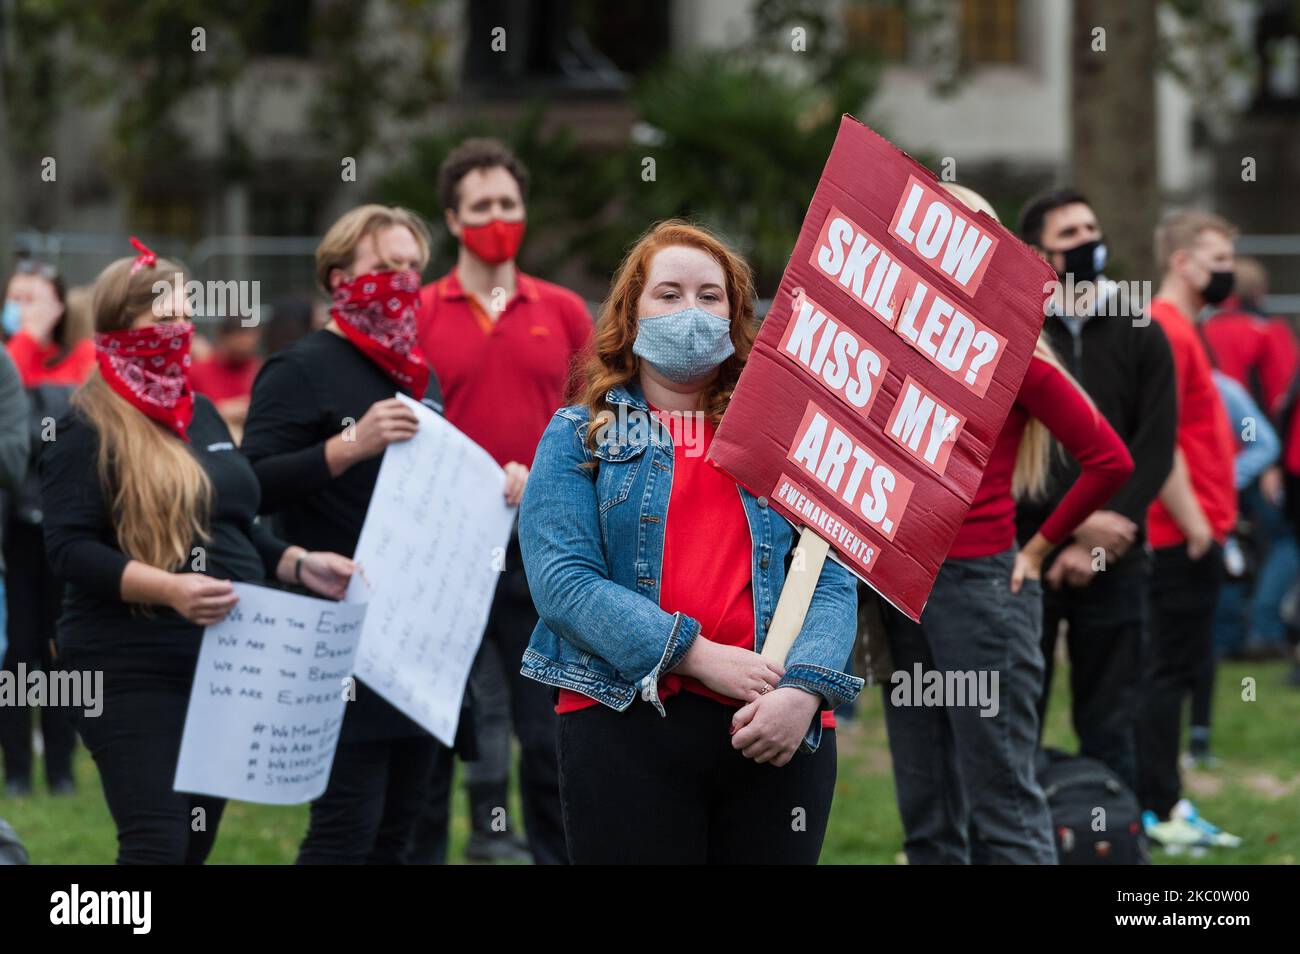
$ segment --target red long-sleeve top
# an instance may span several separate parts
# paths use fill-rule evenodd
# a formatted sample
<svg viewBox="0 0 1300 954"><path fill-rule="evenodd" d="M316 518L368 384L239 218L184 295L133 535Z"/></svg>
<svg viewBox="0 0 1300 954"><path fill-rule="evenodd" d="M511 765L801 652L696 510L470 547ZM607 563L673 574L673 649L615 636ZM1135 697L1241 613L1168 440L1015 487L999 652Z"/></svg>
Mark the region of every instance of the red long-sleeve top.
<svg viewBox="0 0 1300 954"><path fill-rule="evenodd" d="M61 359L54 361L59 352L56 344L41 344L24 330L20 330L8 340L6 347L19 373L24 386L30 388L48 384L78 386L86 380L96 363L94 344L89 340L78 341Z"/></svg>
<svg viewBox="0 0 1300 954"><path fill-rule="evenodd" d="M1058 544L1067 538L1089 515L1104 504L1130 476L1135 466L1123 441L1071 380L1047 362L1034 356L1009 415L997 439L976 495L948 554L949 558L969 558L994 555L1011 547L1015 539L1015 503L1011 491L1014 468L1023 433L1030 418L1039 419L1080 465L1081 474L1039 530L1049 543Z"/></svg>

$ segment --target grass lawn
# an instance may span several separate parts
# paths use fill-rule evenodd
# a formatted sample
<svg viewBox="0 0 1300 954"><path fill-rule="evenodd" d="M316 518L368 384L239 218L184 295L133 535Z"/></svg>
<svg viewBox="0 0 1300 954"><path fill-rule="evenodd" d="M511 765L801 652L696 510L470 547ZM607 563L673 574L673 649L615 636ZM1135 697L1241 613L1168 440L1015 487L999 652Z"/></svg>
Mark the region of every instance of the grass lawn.
<svg viewBox="0 0 1300 954"><path fill-rule="evenodd" d="M1221 762L1215 770L1185 775L1187 789L1204 815L1245 840L1242 848L1211 850L1202 858L1168 858L1156 851L1157 863L1226 864L1295 863L1300 855L1300 691L1286 684L1286 665L1231 663L1221 666L1217 682L1213 747ZM901 832L896 809L878 687L863 693L857 719L840 729L839 781L822 862L891 864L901 860ZM109 864L115 856L115 835L91 759L80 751L75 768L80 789L74 797L51 799L42 792L23 800L0 799L0 815L11 823L23 839L34 863ZM223 864L284 864L292 862L307 822L307 807L280 808L232 802L226 809L211 862ZM1061 671L1048 718L1046 743L1070 751L1075 747L1068 716L1067 677ZM458 786L454 808L452 858L459 860L468 829L465 795ZM1242 701L1242 680L1255 679L1257 702Z"/></svg>

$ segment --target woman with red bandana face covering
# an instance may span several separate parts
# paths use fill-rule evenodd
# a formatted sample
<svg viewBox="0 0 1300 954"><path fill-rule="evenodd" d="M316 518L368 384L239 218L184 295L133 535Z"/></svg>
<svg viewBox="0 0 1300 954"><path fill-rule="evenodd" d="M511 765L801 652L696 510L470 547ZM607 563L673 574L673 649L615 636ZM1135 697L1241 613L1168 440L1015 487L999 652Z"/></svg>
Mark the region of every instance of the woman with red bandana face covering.
<svg viewBox="0 0 1300 954"><path fill-rule="evenodd" d="M427 366L416 336L419 272L428 260L428 235L417 217L402 209L367 204L345 215L328 230L316 253L317 277L333 302L329 324L269 358L254 384L242 447L261 484L263 513L274 514L287 534L315 546L349 554L354 552L387 445L413 437L417 428L417 417L393 394L399 391L442 410L437 380ZM431 771L436 743L433 737L365 685L358 684L356 700L348 706L326 793L312 804L309 829L299 852L298 863L404 863L410 834Z"/></svg>
<svg viewBox="0 0 1300 954"><path fill-rule="evenodd" d="M224 801L172 791L178 754L203 628L224 618L238 600L231 581L295 581L328 598L342 598L352 571L352 561L335 553L314 552L282 542L257 520L260 492L250 464L238 452L212 402L193 393L189 381L191 325L187 319L182 270L136 242L139 256L117 260L101 274L94 287L96 370L72 398L73 413L58 425L57 437L40 459L43 498L59 503L45 515L44 530L49 562L68 589L56 636L63 668L104 673L98 711L78 712L80 733L98 766L108 806L118 829L119 863L202 863L213 845ZM201 809L205 825L192 824Z"/></svg>

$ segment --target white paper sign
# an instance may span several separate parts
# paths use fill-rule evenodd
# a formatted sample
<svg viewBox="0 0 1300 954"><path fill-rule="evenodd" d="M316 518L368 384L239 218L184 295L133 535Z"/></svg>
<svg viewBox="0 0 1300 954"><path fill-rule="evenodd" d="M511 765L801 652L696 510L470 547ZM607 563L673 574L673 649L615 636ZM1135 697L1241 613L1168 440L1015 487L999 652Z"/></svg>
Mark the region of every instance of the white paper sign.
<svg viewBox="0 0 1300 954"><path fill-rule="evenodd" d="M416 436L387 447L354 557L369 584L369 608L358 654L356 674L385 699L448 746L453 743L468 674L481 641L509 539L515 512L504 500L505 474L488 453L429 408L398 394L420 419ZM359 573L353 579L349 592L364 585Z"/></svg>
<svg viewBox="0 0 1300 954"><path fill-rule="evenodd" d="M353 671L366 607L365 603L335 602L237 582L239 601L224 621L205 628L184 728L174 788L178 791L277 805L298 804L318 798L326 788L344 713L346 684Z"/></svg>

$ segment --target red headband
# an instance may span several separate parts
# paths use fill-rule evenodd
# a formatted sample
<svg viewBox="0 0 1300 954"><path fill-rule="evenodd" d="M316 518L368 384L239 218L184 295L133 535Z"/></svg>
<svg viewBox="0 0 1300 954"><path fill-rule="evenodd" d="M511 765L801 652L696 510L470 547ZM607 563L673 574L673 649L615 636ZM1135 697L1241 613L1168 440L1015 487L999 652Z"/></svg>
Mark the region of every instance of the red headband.
<svg viewBox="0 0 1300 954"><path fill-rule="evenodd" d="M130 236L130 244L137 250L138 254L131 268L132 276L142 268L155 266L157 259L156 254L146 246L135 236Z"/></svg>

